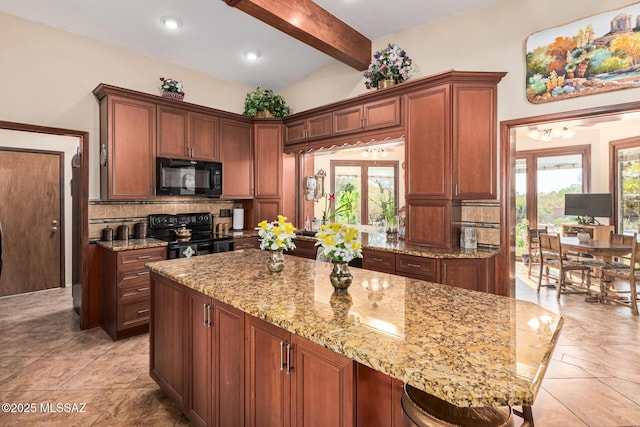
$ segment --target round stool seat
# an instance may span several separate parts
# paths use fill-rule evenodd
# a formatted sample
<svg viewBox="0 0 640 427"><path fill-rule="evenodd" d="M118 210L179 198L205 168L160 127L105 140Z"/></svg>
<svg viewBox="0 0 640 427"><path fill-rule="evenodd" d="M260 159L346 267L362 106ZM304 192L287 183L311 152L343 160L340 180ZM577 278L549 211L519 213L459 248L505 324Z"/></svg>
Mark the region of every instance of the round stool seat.
<svg viewBox="0 0 640 427"><path fill-rule="evenodd" d="M513 420L510 408L506 407L459 407L405 384L404 391L401 401L404 416L410 427L508 427L513 426Z"/></svg>

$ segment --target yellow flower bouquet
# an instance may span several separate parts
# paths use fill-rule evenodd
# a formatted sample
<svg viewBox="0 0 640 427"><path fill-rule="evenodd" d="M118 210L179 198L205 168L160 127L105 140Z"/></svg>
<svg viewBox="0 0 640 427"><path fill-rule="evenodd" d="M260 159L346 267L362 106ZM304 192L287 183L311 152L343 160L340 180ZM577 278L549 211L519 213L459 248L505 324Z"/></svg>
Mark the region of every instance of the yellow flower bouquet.
<svg viewBox="0 0 640 427"><path fill-rule="evenodd" d="M286 222L288 218L279 214L277 221L270 222L266 220L261 221L256 228L260 238L260 249L265 250L292 250L296 247L292 240L295 238L295 228L290 222Z"/></svg>
<svg viewBox="0 0 640 427"><path fill-rule="evenodd" d="M334 222L327 225L322 225L320 230L314 235L318 240L315 246L322 246L323 250L322 255L327 258L336 261L348 262L355 258L362 258L362 246L360 242L360 232L355 228L347 225Z"/></svg>

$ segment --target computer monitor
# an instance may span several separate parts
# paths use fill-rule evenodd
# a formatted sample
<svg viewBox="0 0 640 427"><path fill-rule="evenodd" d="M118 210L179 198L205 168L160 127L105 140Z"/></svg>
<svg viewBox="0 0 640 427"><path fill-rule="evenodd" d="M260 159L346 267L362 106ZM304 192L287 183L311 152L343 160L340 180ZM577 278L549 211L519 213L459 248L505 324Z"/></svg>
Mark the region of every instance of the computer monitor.
<svg viewBox="0 0 640 427"><path fill-rule="evenodd" d="M565 194L565 215L585 216L596 217L601 217L612 218L612 193L584 193L582 194Z"/></svg>

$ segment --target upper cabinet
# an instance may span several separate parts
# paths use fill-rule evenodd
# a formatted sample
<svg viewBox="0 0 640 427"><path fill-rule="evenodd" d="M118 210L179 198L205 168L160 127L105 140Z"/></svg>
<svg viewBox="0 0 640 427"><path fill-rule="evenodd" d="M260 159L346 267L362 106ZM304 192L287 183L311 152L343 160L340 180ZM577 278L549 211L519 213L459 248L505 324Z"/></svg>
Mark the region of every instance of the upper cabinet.
<svg viewBox="0 0 640 427"><path fill-rule="evenodd" d="M231 199L253 199L254 187L252 133L253 125L244 121L226 119L222 119L220 125L221 159L223 166L223 191L222 198Z"/></svg>
<svg viewBox="0 0 640 427"><path fill-rule="evenodd" d="M400 96L395 96L376 101L347 107L333 112L333 134L336 136L372 130L400 125L401 121L400 112Z"/></svg>
<svg viewBox="0 0 640 427"><path fill-rule="evenodd" d="M213 161L219 161L219 142L218 138L219 128L219 120L216 116L192 112L182 109L165 106L158 106L157 113L157 155L161 157Z"/></svg>
<svg viewBox="0 0 640 427"><path fill-rule="evenodd" d="M156 121L156 104L120 96L106 94L102 92L99 97L100 103L100 116L101 128L100 135L101 199L132 200L141 200L153 198L155 193Z"/></svg>
<svg viewBox="0 0 640 427"><path fill-rule="evenodd" d="M305 119L290 122L285 125L285 143L295 143L329 137L332 135L332 116L330 112L325 114L322 114Z"/></svg>

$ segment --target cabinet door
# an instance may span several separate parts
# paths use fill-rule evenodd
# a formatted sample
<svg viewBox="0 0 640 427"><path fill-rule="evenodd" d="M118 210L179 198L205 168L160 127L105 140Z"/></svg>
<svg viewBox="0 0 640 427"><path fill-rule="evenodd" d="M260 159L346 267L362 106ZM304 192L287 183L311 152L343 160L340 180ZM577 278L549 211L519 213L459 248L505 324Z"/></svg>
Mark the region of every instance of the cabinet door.
<svg viewBox="0 0 640 427"><path fill-rule="evenodd" d="M158 106L157 117L158 132L157 133L157 152L159 157L176 158L190 158L190 153L188 146L188 112L184 110L176 109L163 106Z"/></svg>
<svg viewBox="0 0 640 427"><path fill-rule="evenodd" d="M107 146L100 148L105 150L106 160L102 163L101 174L101 196L104 199L125 200L129 199L142 200L153 198L155 194L156 120L156 108L154 104L115 96L107 96L101 100L101 142Z"/></svg>
<svg viewBox="0 0 640 427"><path fill-rule="evenodd" d="M219 120L216 116L194 113L189 113L189 120L191 157L199 160L210 161L217 161L220 159L218 134L219 132Z"/></svg>
<svg viewBox="0 0 640 427"><path fill-rule="evenodd" d="M251 249L259 249L259 243L257 237L244 237L242 238L234 238L234 250Z"/></svg>
<svg viewBox="0 0 640 427"><path fill-rule="evenodd" d="M350 359L300 337L292 335L291 340L293 347L292 365L289 369L291 373L291 393L293 397L292 408L292 424L299 426L324 426L351 427L355 425L354 412L354 362Z"/></svg>
<svg viewBox="0 0 640 427"><path fill-rule="evenodd" d="M292 255L312 259L316 259L316 256L318 247L316 247L314 241L297 239L295 241L296 249L292 252L286 252Z"/></svg>
<svg viewBox="0 0 640 427"><path fill-rule="evenodd" d="M330 112L326 114L320 115L309 118L306 122L306 139L311 140L323 138L328 137L332 135L332 116Z"/></svg>
<svg viewBox="0 0 640 427"><path fill-rule="evenodd" d="M229 199L248 199L253 198L253 164L252 141L252 130L253 126L249 123L223 119L221 122L220 138L221 148L221 157L223 165L223 197Z"/></svg>
<svg viewBox="0 0 640 427"><path fill-rule="evenodd" d="M453 179L453 199L496 199L496 152L497 148L496 133L496 85L454 84L453 89L453 163L452 171Z"/></svg>
<svg viewBox="0 0 640 427"><path fill-rule="evenodd" d="M184 380L186 376L184 350L188 345L187 335L188 327L187 315L188 311L188 298L183 286L172 284L169 280L155 274L151 274L151 297L150 348L150 375L177 404L180 409L184 411L186 385Z"/></svg>
<svg viewBox="0 0 640 427"><path fill-rule="evenodd" d="M361 131L363 127L363 110L361 105L350 107L339 110L333 112L333 135L335 136L357 132Z"/></svg>
<svg viewBox="0 0 640 427"><path fill-rule="evenodd" d="M364 131L400 125L400 97L393 97L384 100L368 103L363 105L364 123Z"/></svg>
<svg viewBox="0 0 640 427"><path fill-rule="evenodd" d="M427 245L437 247L449 248L457 246L458 241L456 239L459 234L459 229L460 207L447 200L419 200L407 199L407 216L408 220L407 224L406 237L409 243L416 244Z"/></svg>
<svg viewBox="0 0 640 427"><path fill-rule="evenodd" d="M269 221L273 221L277 220L277 216L282 213L282 199L255 199L254 203L256 215L255 221L257 222L261 221L265 219Z"/></svg>
<svg viewBox="0 0 640 427"><path fill-rule="evenodd" d="M450 175L451 149L450 114L450 84L416 92L405 96L406 114L406 131L407 135L405 146L407 185L406 196L409 198L413 196L436 198L449 198L451 193L451 179Z"/></svg>
<svg viewBox="0 0 640 427"><path fill-rule="evenodd" d="M484 290L484 268L485 262L481 259L443 259L441 268L442 274L441 283L452 286L473 290Z"/></svg>
<svg viewBox="0 0 640 427"><path fill-rule="evenodd" d="M218 301L214 301L215 316L213 321L214 341L214 366L213 370L214 386L213 390L214 396L213 400L215 404L212 420L215 420L214 425L219 427L230 426L243 426L245 405L244 362L245 347L244 332L244 313L239 310Z"/></svg>
<svg viewBox="0 0 640 427"><path fill-rule="evenodd" d="M246 393L247 398L246 425L253 427L281 427L290 425L290 376L285 373L285 347L291 334L266 322L248 315L245 319L246 325L246 341L247 345L246 354Z"/></svg>
<svg viewBox="0 0 640 427"><path fill-rule="evenodd" d="M282 196L283 145L282 138L282 128L280 124L260 124L254 125L255 181L255 197L278 198Z"/></svg>
<svg viewBox="0 0 640 427"><path fill-rule="evenodd" d="M189 335L188 358L189 397L187 401L187 415L194 425L203 426L211 425L212 397L212 363L213 359L212 344L212 333L213 310L211 298L198 292L189 291Z"/></svg>
<svg viewBox="0 0 640 427"><path fill-rule="evenodd" d="M284 125L285 129L285 143L295 143L305 141L306 137L306 120L300 120L293 122L289 122Z"/></svg>

